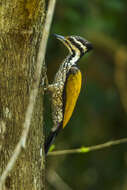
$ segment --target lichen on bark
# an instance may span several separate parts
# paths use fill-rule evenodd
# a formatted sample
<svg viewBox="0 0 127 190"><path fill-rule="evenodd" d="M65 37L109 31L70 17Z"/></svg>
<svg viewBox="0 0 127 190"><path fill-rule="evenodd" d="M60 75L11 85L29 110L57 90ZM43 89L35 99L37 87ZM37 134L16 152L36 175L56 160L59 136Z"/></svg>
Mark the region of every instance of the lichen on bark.
<svg viewBox="0 0 127 190"><path fill-rule="evenodd" d="M36 59L41 35L43 27L44 19L45 4L44 0L1 0L0 5L0 175L1 175L8 162L19 139L22 131L22 125L24 121L25 112L29 101L29 95L32 83L34 79L33 78L34 69L36 64ZM42 160L42 155L39 153L42 151L43 143L42 114L43 110L42 97L42 89L39 89L39 92L31 124L30 132L28 138L27 144L27 148L23 150L19 158L16 163L15 167L9 175L5 183L5 189L13 189L17 190L28 189L26 190L44 189L44 160Z"/></svg>

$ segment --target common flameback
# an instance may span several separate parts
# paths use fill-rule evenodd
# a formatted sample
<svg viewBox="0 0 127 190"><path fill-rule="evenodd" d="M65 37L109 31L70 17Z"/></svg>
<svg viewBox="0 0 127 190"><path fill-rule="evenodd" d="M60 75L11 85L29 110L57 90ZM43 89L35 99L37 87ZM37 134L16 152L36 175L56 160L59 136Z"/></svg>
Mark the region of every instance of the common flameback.
<svg viewBox="0 0 127 190"><path fill-rule="evenodd" d="M46 140L44 147L45 149L45 153L47 153L50 147L50 146L53 142L59 131L66 126L72 114L77 101L77 99L79 95L81 87L82 79L81 73L77 66L77 63L80 58L86 53L92 49L92 44L85 39L79 36L69 36L65 37L60 35L55 34L56 38L63 42L63 44L67 47L69 51L69 55L66 58L62 63L58 71L55 76L53 83L47 86L47 90L51 91L52 95L52 112L53 124L54 124L48 137Z"/></svg>

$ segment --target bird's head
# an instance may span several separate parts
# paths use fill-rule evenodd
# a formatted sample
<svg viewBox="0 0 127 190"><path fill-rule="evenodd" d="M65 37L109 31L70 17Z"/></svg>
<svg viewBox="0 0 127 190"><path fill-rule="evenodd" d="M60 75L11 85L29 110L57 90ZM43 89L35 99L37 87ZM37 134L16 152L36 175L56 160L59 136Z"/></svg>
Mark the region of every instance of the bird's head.
<svg viewBox="0 0 127 190"><path fill-rule="evenodd" d="M75 54L79 56L80 57L84 55L86 53L93 49L93 47L91 43L85 39L79 36L66 36L66 37L59 35L55 34L56 38L63 42L64 45L68 48L70 53L73 54Z"/></svg>

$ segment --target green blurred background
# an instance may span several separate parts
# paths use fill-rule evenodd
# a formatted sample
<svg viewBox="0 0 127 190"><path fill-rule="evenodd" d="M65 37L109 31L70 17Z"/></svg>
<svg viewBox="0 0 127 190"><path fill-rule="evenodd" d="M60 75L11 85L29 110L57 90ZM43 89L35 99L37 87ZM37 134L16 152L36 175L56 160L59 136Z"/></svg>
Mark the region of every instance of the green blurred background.
<svg viewBox="0 0 127 190"><path fill-rule="evenodd" d="M80 61L78 65L82 73L83 78L82 89L75 110L71 119L66 128L60 133L55 142L55 150L78 148L82 146L89 146L103 143L108 141L126 137L127 135L127 36L127 0L62 0L58 0L56 6L55 13L52 25L51 34L55 33L63 35L79 35L90 41L94 47L93 51L84 56ZM127 190L127 144L122 144L99 151L93 152L86 154L79 154L56 156L48 156L46 161L47 173L47 180L48 190L110 190ZM53 78L61 63L68 53L65 47L50 34L46 58L46 62L48 69L48 73L49 81L52 82ZM45 98L45 121L46 135L52 126L51 115L50 101L48 101L51 96L47 94Z"/></svg>

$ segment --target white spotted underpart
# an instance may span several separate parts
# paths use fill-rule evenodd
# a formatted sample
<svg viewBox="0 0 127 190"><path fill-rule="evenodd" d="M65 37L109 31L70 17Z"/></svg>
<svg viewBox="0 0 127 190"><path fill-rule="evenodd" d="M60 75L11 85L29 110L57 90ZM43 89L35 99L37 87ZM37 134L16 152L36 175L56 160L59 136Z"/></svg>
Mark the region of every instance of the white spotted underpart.
<svg viewBox="0 0 127 190"><path fill-rule="evenodd" d="M63 118L63 92L64 86L66 79L67 74L72 66L73 64L74 66L77 61L78 61L79 57L79 56L72 57L72 59L68 62L69 58L70 60L70 54L65 60L60 67L59 71L57 72L53 83L54 85L54 91L52 93L52 115L54 126L52 129L52 131L55 131L61 122L62 122Z"/></svg>

